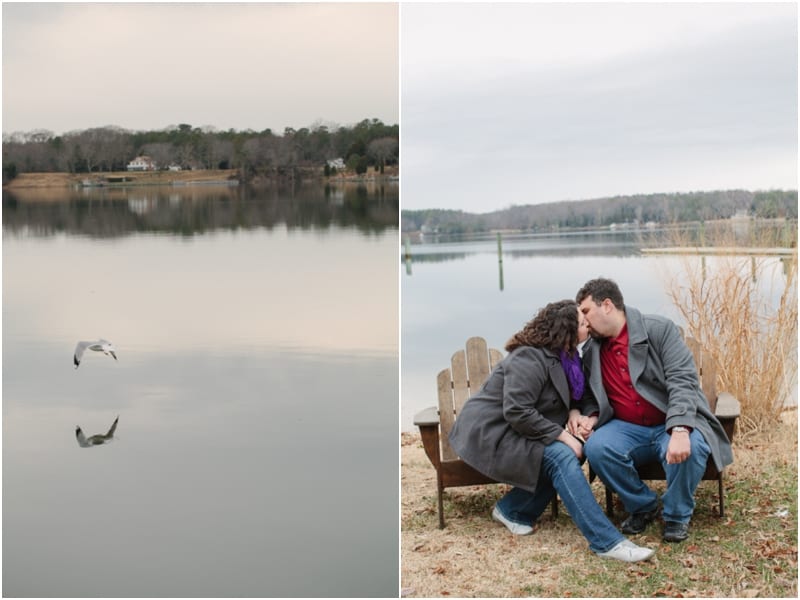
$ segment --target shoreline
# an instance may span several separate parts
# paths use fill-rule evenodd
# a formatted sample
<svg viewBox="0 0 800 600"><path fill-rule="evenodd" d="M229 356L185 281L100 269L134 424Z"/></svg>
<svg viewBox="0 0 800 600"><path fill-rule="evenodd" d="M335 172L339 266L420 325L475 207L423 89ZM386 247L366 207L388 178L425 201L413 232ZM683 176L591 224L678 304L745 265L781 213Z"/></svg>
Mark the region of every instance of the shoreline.
<svg viewBox="0 0 800 600"><path fill-rule="evenodd" d="M30 173L22 173L4 185L2 189L11 191L34 188L113 187L144 185L167 185L180 184L193 180L200 182L238 180L238 170L210 170L208 171L197 171L113 172L73 174L66 172Z"/></svg>
<svg viewBox="0 0 800 600"><path fill-rule="evenodd" d="M210 185L227 185L234 186L243 183L251 183L255 185L272 183L284 178L273 178L266 176L256 176L252 181L244 182L239 169L216 170L172 171L124 171L74 174L66 172L22 173L2 186L3 190L14 191L26 189L59 188L92 188L146 186L158 185L171 186ZM299 181L318 180L328 183L357 183L394 182L399 180L396 167L382 175L370 173L362 175L342 174L326 177L316 172L302 172L307 176Z"/></svg>

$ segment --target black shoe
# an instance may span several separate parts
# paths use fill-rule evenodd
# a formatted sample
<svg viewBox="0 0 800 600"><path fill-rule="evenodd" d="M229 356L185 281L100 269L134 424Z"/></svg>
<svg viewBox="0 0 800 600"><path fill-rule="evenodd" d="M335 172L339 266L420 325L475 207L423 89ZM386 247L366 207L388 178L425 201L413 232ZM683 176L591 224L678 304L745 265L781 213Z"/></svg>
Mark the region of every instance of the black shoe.
<svg viewBox="0 0 800 600"><path fill-rule="evenodd" d="M622 532L626 534L637 534L643 532L647 526L649 524L654 520L658 513L658 508L647 512L634 513L624 520L621 526Z"/></svg>
<svg viewBox="0 0 800 600"><path fill-rule="evenodd" d="M668 542L680 542L688 538L689 523L683 523L671 521L666 521L663 535L663 539Z"/></svg>

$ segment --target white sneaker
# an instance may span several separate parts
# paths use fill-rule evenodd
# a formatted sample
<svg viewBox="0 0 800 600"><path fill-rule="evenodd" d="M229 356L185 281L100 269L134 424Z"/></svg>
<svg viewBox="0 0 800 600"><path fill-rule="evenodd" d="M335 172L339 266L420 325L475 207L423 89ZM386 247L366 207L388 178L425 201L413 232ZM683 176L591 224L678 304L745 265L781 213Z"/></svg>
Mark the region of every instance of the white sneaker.
<svg viewBox="0 0 800 600"><path fill-rule="evenodd" d="M492 518L502 524L512 533L516 535L528 535L533 533L533 527L513 522L508 519L504 516L496 505L495 506L492 513Z"/></svg>
<svg viewBox="0 0 800 600"><path fill-rule="evenodd" d="M612 558L628 562L635 562L650 559L656 552L652 549L638 546L627 539L625 539L609 550L598 554L598 556Z"/></svg>

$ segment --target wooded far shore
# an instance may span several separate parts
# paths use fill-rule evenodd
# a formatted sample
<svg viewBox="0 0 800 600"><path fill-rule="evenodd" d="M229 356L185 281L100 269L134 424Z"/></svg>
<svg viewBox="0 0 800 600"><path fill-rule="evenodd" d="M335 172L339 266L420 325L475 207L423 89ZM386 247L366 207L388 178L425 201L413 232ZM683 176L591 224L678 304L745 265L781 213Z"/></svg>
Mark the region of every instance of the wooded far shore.
<svg viewBox="0 0 800 600"><path fill-rule="evenodd" d="M185 123L159 130L131 131L112 126L73 131L60 135L44 130L3 134L2 176L4 185L24 174L63 172L92 177L127 171L185 171L238 170L241 182L297 180L307 176L348 174L367 175L371 170L385 175L386 167L397 167L399 154L399 125L386 125L377 119L365 119L352 126L319 123L299 129L288 127L281 134L270 130L220 131L212 127L194 127Z"/></svg>
<svg viewBox="0 0 800 600"><path fill-rule="evenodd" d="M785 220L797 228L798 206L797 190L750 191L746 190L723 190L680 193L659 193L609 197L576 201L564 201L531 205L516 205L486 213L475 214L457 210L428 209L422 210L402 210L401 227L403 234L416 235L459 235L501 231L534 232L607 228L644 227L656 227L678 223L707 222L723 219L751 219Z"/></svg>

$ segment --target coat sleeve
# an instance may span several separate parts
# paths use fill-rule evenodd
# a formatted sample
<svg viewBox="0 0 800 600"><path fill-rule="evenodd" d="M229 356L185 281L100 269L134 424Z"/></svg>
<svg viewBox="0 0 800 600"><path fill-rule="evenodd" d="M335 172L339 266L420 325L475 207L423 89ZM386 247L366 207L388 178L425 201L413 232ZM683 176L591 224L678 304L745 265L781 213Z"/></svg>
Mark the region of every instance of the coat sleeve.
<svg viewBox="0 0 800 600"><path fill-rule="evenodd" d="M519 434L547 445L553 442L564 429L543 416L538 409L543 393L549 386L548 370L542 354L531 349L523 348L509 356L504 368L503 399L503 416L512 428Z"/></svg>
<svg viewBox="0 0 800 600"><path fill-rule="evenodd" d="M697 371L691 351L685 343L677 326L672 321L667 321L657 337L656 355L660 357L664 383L666 387L667 395L666 426L667 430L675 426L682 425L694 428L696 419L698 396L702 395L700 389Z"/></svg>

